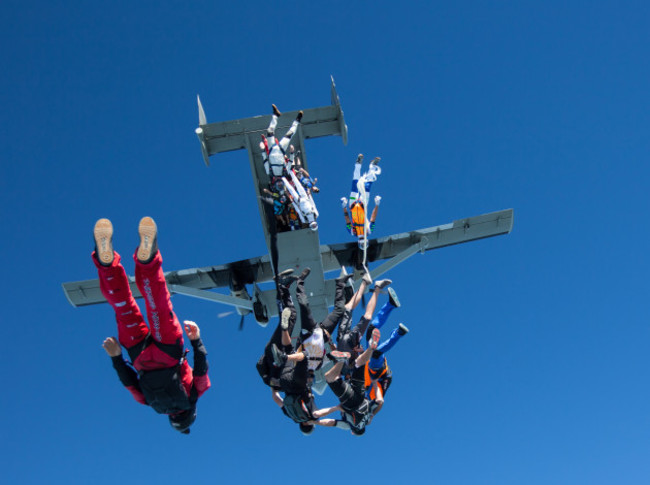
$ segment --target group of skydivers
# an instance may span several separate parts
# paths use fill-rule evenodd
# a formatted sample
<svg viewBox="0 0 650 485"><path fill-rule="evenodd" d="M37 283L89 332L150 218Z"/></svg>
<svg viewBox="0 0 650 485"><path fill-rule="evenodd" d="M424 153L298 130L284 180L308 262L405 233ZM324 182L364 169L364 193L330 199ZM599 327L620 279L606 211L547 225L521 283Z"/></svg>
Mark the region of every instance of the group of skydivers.
<svg viewBox="0 0 650 485"><path fill-rule="evenodd" d="M267 196L262 198L265 203L273 206L278 231L295 230L308 227L313 230L318 230L317 218L319 214L313 199L313 194L321 191L316 185L317 179L311 177L302 164L300 155L290 143L303 117L303 111L299 112L286 134L279 141L275 136L275 130L281 113L273 103L271 121L266 133L259 145L262 155L265 171L269 178L269 187L262 190ZM376 158L371 161L368 171L362 175L361 170L364 155L359 154L356 161L349 200L342 196L341 201L348 231L359 239L359 244L362 249L366 246L366 237L373 231L381 196L374 196L375 206L369 219L366 219L366 208L368 196L372 185L382 171L378 165L380 158Z"/></svg>
<svg viewBox="0 0 650 485"><path fill-rule="evenodd" d="M409 330L402 323L380 344L380 330L390 314L400 303L389 279L373 281L366 271L356 293L350 284L351 275L343 268L336 282L333 311L319 324L313 318L304 286L310 270L306 268L297 277L291 269L280 272L275 279L280 320L257 364L257 369L264 383L271 387L272 400L297 424L305 435L311 433L315 425L339 427L360 436L383 405L392 377L385 355ZM187 435L196 418L196 402L211 385L208 373L207 353L197 323L185 320L182 328L173 308L162 268L162 257L157 245L157 226L151 217L143 217L138 228L140 242L134 254L136 285L144 298L149 327L135 301L120 256L112 246L113 226L108 219L99 219L94 226L95 249L92 258L98 272L101 292L115 312L118 336L106 338L103 343L121 382L137 401L168 417L173 428ZM283 196L298 216L301 225L292 226L288 219L276 220L286 228L293 229L308 226L315 231L318 214L310 194L318 191L315 184L288 148L290 140L302 117L302 111L280 142L273 136L280 112L273 104L273 116L264 142L260 144L265 153L264 164L271 181L269 192L275 200ZM361 175L362 156L356 160L350 199L342 198L348 231L358 237L361 249L365 247L367 234L372 230L381 198L376 196L372 217L366 222L365 212L371 184L381 172L378 166L379 158L372 160L369 172ZM337 406L317 408L311 388L315 372L329 361L334 365L325 373L325 380L340 402ZM368 288L372 295L359 322L352 327L352 313ZM298 315L289 290L295 282L301 329L295 343L291 337ZM183 327L194 351L194 367L189 366L183 338ZM388 300L375 315L378 295L387 288ZM324 418L340 410L340 419ZM130 362L126 362L122 355L122 346L126 349ZM276 216L288 214L275 212Z"/></svg>

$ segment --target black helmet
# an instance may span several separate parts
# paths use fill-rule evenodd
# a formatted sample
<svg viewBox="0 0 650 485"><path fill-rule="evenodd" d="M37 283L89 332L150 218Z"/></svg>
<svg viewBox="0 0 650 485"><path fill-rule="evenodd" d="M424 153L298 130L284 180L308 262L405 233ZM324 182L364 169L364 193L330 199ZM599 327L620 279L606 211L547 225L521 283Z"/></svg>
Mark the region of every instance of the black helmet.
<svg viewBox="0 0 650 485"><path fill-rule="evenodd" d="M300 423L299 424L300 429L304 436L305 435L309 435L313 432L314 428L314 424Z"/></svg>
<svg viewBox="0 0 650 485"><path fill-rule="evenodd" d="M184 434L189 434L190 430L190 427L194 422L196 418L196 408L194 405L191 409L174 414L169 416L169 420L172 427L176 430Z"/></svg>

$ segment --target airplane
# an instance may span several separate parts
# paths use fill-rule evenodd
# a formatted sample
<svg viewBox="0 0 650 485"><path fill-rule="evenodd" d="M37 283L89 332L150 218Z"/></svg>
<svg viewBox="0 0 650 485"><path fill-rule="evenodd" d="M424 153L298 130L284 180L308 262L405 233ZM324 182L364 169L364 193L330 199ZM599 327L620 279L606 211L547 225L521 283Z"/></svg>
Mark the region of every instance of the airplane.
<svg viewBox="0 0 650 485"><path fill-rule="evenodd" d="M199 127L195 130L206 166L210 167L210 157L218 153L243 149L247 149L268 254L219 265L177 270L164 273L171 294L179 294L233 306L241 316L253 313L255 320L262 326L266 326L270 319L278 315L275 289L261 291L259 284L272 281L277 272L292 268L299 272L306 267L312 268L305 285L315 321L324 319L333 303L335 278L325 279L325 273L339 271L344 266L355 270L353 289L360 284L359 274L363 269L363 263L384 262L369 271L373 281L415 254L457 244L510 233L514 223L514 210L509 209L461 219L449 223L368 240L365 256L356 240L335 244L320 244L319 233L308 228L283 232L278 230L272 208L261 199L263 189L269 186L269 179L264 169L259 143L269 124L271 115L264 115L224 122L208 123L200 98L197 96ZM348 131L340 101L333 78L331 78L331 105L305 109L300 125L291 142L302 154L302 165L309 171L304 143L308 139L327 136L340 136L347 146ZM106 302L99 289L99 279L63 283L63 290L71 305L78 307ZM283 113L276 129L276 135L279 139L290 128L286 120L293 120L299 111ZM141 298L133 277L129 277L134 298ZM229 295L211 291L218 288L229 288ZM297 323L294 336L300 331ZM320 390L325 386L321 379ZM252 295L247 289L252 285Z"/></svg>

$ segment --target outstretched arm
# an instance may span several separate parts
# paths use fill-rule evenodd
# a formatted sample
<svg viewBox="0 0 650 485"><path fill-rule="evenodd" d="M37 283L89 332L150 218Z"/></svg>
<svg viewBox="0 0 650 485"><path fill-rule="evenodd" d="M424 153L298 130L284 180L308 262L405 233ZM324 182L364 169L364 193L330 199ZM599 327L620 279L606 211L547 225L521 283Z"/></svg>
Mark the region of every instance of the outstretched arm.
<svg viewBox="0 0 650 485"><path fill-rule="evenodd" d="M199 397L208 389L209 389L211 385L208 373L207 351L200 337L200 330L197 324L191 321L186 320L184 322L184 327L194 351L193 384L197 391Z"/></svg>
<svg viewBox="0 0 650 485"><path fill-rule="evenodd" d="M373 412L373 417L382 409L384 402L382 387L379 384L378 380L374 380L373 385L375 392L375 400L376 406Z"/></svg>
<svg viewBox="0 0 650 485"><path fill-rule="evenodd" d="M272 389L271 390L272 398L275 403L281 408L283 407L283 400L281 396L280 395L279 391Z"/></svg>
<svg viewBox="0 0 650 485"><path fill-rule="evenodd" d="M329 419L322 419L310 422L313 424L328 427L337 427L337 428L349 431L351 426L345 421L328 418Z"/></svg>
<svg viewBox="0 0 650 485"><path fill-rule="evenodd" d="M334 412L339 411L341 410L340 405L339 405L327 408L322 408L312 413L315 418L321 418L326 416Z"/></svg>
<svg viewBox="0 0 650 485"><path fill-rule="evenodd" d="M103 341L103 347L107 353L111 358L113 366L117 373L121 383L129 390L136 401L142 404L147 405L145 397L140 388L136 371L131 367L127 365L122 356L121 346L115 337L109 337Z"/></svg>

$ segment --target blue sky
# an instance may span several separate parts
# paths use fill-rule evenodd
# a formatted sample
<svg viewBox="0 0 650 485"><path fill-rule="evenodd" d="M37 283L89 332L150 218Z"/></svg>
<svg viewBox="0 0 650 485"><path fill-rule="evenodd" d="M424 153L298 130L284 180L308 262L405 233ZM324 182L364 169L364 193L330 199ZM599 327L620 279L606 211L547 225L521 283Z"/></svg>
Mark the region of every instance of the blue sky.
<svg viewBox="0 0 650 485"><path fill-rule="evenodd" d="M2 475L7 483L179 483L276 483L298 479L316 483L355 479L377 483L506 484L647 483L650 431L648 378L647 201L650 112L649 7L643 2L366 2L170 2L52 3L7 1L0 17L0 122L0 201L3 321L6 339L0 373L4 378ZM197 126L196 94L200 94L209 122L267 114L273 102L286 111L329 104L329 76L334 75L349 128L349 145L334 137L306 142L311 172L319 178L320 243L347 242L338 198L346 194L356 153L382 157L383 174L372 190L384 197L375 235L383 236L507 208L515 208L514 231L509 235L417 255L390 273L403 305L390 319L408 325L412 332L388 356L395 377L384 408L362 439L331 428L303 438L272 402L253 367L275 323L264 329L249 319L240 333L236 316L217 317L229 308L176 295L173 300L178 317L199 322L208 351L213 387L199 402L199 417L190 437L176 435L162 418L136 403L120 385L100 342L115 331L111 308L105 305L75 309L64 299L61 282L94 278L91 229L96 219L109 216L116 228L115 245L131 274L139 218L148 214L157 220L166 270L217 264L264 254L265 247L245 151L217 155L206 169L193 129ZM318 402L335 403L329 390Z"/></svg>

